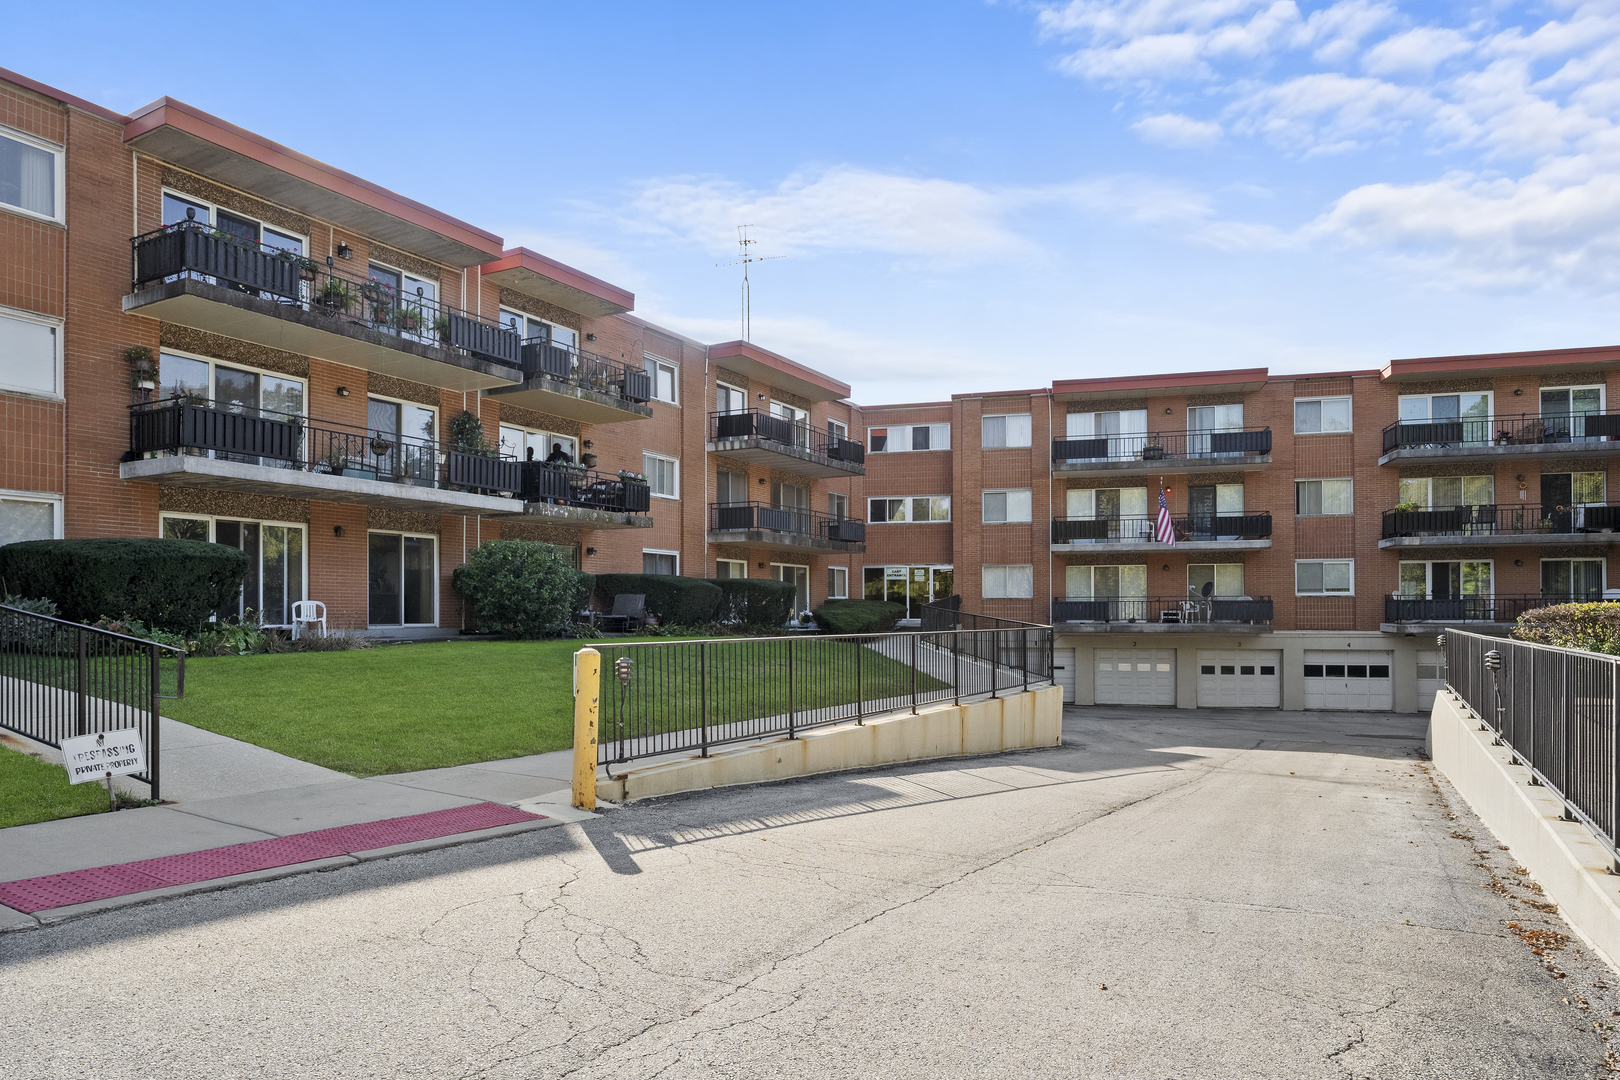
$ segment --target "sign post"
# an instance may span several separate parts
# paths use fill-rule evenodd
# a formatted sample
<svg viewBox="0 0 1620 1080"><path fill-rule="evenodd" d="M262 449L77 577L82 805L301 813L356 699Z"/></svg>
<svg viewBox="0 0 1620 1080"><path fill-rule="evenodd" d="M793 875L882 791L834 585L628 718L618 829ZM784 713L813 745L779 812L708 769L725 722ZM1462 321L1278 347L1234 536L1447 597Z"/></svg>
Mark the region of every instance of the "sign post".
<svg viewBox="0 0 1620 1080"><path fill-rule="evenodd" d="M112 777L145 772L147 767L146 753L137 727L63 739L61 746L70 785L106 779L110 809L117 809L112 787Z"/></svg>

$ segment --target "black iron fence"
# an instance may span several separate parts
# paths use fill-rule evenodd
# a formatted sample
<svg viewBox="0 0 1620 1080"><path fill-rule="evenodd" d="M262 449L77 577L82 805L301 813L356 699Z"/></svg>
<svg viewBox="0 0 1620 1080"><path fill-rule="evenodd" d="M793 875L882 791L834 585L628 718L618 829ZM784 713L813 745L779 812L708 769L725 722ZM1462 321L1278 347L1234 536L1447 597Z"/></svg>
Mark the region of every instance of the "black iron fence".
<svg viewBox="0 0 1620 1080"><path fill-rule="evenodd" d="M1414 622L1469 622L1514 623L1522 613L1556 604L1579 602L1568 597L1556 598L1524 594L1520 595L1472 596L1445 598L1430 598L1410 596L1392 596L1385 599L1385 621L1393 623ZM1602 599L1599 594L1579 601Z"/></svg>
<svg viewBox="0 0 1620 1080"><path fill-rule="evenodd" d="M760 439L799 449L833 460L855 465L863 464L865 459L865 444L814 427L807 422L791 420L756 409L709 413L709 442L746 439Z"/></svg>
<svg viewBox="0 0 1620 1080"><path fill-rule="evenodd" d="M1002 695L1051 684L1052 628L1019 623L1007 628L840 636L801 636L595 645L602 658L598 762L609 765L657 755L698 751L706 755L711 747L797 732L943 701Z"/></svg>
<svg viewBox="0 0 1620 1080"><path fill-rule="evenodd" d="M1398 421L1383 430L1383 452L1412 448L1466 448L1526 446L1620 440L1620 409L1548 415L1526 414L1497 416L1441 418L1419 421Z"/></svg>
<svg viewBox="0 0 1620 1080"><path fill-rule="evenodd" d="M1074 518L1059 518L1052 521L1052 543L1157 543L1157 518L1145 516ZM1172 517L1172 527L1178 543L1269 539L1272 533L1272 516L1268 511L1244 514Z"/></svg>
<svg viewBox="0 0 1620 1080"><path fill-rule="evenodd" d="M758 530L810 536L837 542L862 543L865 539L865 522L860 519L835 516L802 508L780 507L754 502L710 503L708 530L713 531L743 531Z"/></svg>
<svg viewBox="0 0 1620 1080"><path fill-rule="evenodd" d="M520 336L496 321L443 303L419 288L413 296L387 283L338 272L330 256L324 264L290 251L245 240L188 219L132 238L132 292L152 283L181 278L198 279L363 326L374 331L429 346L448 348L515 367L520 363Z"/></svg>
<svg viewBox="0 0 1620 1080"><path fill-rule="evenodd" d="M184 685L184 651L152 642L0 605L0 726L56 748L67 738L136 727L146 748L148 771L135 777L150 786L150 798L160 799L160 749L159 700L182 696Z"/></svg>
<svg viewBox="0 0 1620 1080"><path fill-rule="evenodd" d="M652 395L651 378L644 369L580 349L544 336L523 340L520 351L520 367L528 379L543 376L604 394L642 403L649 401Z"/></svg>
<svg viewBox="0 0 1620 1080"><path fill-rule="evenodd" d="M1271 453L1272 439L1269 427L1224 431L1208 430L1110 434L1054 440L1052 448L1052 462L1102 463L1106 462L1240 459L1246 456L1262 456Z"/></svg>
<svg viewBox="0 0 1620 1080"><path fill-rule="evenodd" d="M206 399L199 394L183 394L165 400L135 404L130 409L130 457L139 458L150 454L207 453L227 460L293 470L430 487L441 486L515 494L524 487L519 462L514 458L464 452L444 443L375 430L322 422L316 424L301 416Z"/></svg>
<svg viewBox="0 0 1620 1080"><path fill-rule="evenodd" d="M570 466L550 465L536 460L521 463L522 495L528 501L539 502L616 512L645 513L650 510L650 486L644 482L631 480L619 475L607 474Z"/></svg>
<svg viewBox="0 0 1620 1080"><path fill-rule="evenodd" d="M1450 628L1442 636L1448 685L1536 778L1566 802L1566 816L1584 821L1614 854L1620 815L1620 781L1620 743L1617 739L1617 701L1620 697L1620 658L1475 634ZM1494 650L1501 656L1500 671L1487 669L1486 654Z"/></svg>
<svg viewBox="0 0 1620 1080"><path fill-rule="evenodd" d="M1523 535L1567 535L1583 533L1610 533L1620 530L1620 504L1574 505L1546 505L1530 503L1499 504L1419 509L1392 509L1382 513L1382 538L1435 536L1488 537Z"/></svg>
<svg viewBox="0 0 1620 1080"><path fill-rule="evenodd" d="M1273 603L1271 597L1204 597L1189 595L1180 597L1119 598L1058 598L1053 601L1052 618L1054 623L1146 623L1199 625L1228 624L1265 625L1273 620Z"/></svg>

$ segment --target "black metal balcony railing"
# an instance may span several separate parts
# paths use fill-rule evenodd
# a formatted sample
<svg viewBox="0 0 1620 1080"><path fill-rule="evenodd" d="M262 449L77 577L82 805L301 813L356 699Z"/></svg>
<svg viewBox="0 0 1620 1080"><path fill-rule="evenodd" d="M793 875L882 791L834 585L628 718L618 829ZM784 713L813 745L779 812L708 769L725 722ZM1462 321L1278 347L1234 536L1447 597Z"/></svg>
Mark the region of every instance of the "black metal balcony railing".
<svg viewBox="0 0 1620 1080"><path fill-rule="evenodd" d="M1270 597L1215 597L1205 598L1189 595L1181 597L1124 598L1056 598L1053 603L1052 622L1199 624L1266 624L1273 620L1273 604Z"/></svg>
<svg viewBox="0 0 1620 1080"><path fill-rule="evenodd" d="M325 265L294 253L234 237L194 221L184 221L132 238L132 292L148 284L185 277L204 280L358 325L405 340L458 351L514 367L520 363L519 335L491 319L470 313L422 294L403 294L384 283L338 273L329 257Z"/></svg>
<svg viewBox="0 0 1620 1080"><path fill-rule="evenodd" d="M709 505L709 531L745 531L758 530L811 536L838 542L863 543L865 539L865 522L859 519L841 518L807 509L774 506L752 502L740 503L714 503Z"/></svg>
<svg viewBox="0 0 1620 1080"><path fill-rule="evenodd" d="M536 337L521 342L520 366L527 378L544 376L607 395L616 395L632 401L646 403L652 396L651 379L646 370L547 338Z"/></svg>
<svg viewBox="0 0 1620 1080"><path fill-rule="evenodd" d="M130 412L130 458L173 453L213 454L219 458L276 468L433 487L442 486L516 494L522 486L518 460L465 452L443 443L325 422L316 425L299 416L187 396L134 405Z"/></svg>
<svg viewBox="0 0 1620 1080"><path fill-rule="evenodd" d="M1157 543L1157 519L1146 515L1105 518L1061 518L1052 520L1052 543ZM1174 517L1172 522L1177 542L1226 541L1269 539L1272 532L1272 515L1268 512L1257 512L1252 514Z"/></svg>
<svg viewBox="0 0 1620 1080"><path fill-rule="evenodd" d="M761 439L800 449L834 460L857 465L864 464L865 448L863 443L838 436L815 428L811 425L776 416L761 410L750 409L739 411L710 413L710 442L740 439Z"/></svg>
<svg viewBox="0 0 1620 1080"><path fill-rule="evenodd" d="M1246 456L1259 456L1271 453L1272 441L1269 427L1225 431L1204 430L1100 435L1085 438L1054 440L1051 454L1054 462L1101 462L1241 459Z"/></svg>
<svg viewBox="0 0 1620 1080"><path fill-rule="evenodd" d="M1514 503L1499 505L1461 506L1415 510L1390 509L1382 514L1382 538L1438 536L1491 537L1544 534L1564 535L1620 531L1620 504L1543 506L1538 504Z"/></svg>
<svg viewBox="0 0 1620 1080"><path fill-rule="evenodd" d="M1409 448L1465 448L1502 447L1611 441L1620 439L1620 409L1600 412L1578 412L1573 414L1544 416L1537 414L1447 418L1419 421L1398 421L1383 430L1383 453Z"/></svg>
<svg viewBox="0 0 1620 1080"><path fill-rule="evenodd" d="M522 480L521 494L525 500L613 512L645 514L650 510L650 488L648 484L613 475L567 466L557 466L535 461L521 462Z"/></svg>
<svg viewBox="0 0 1620 1080"><path fill-rule="evenodd" d="M1601 600L1601 593L1580 598L1525 595L1471 596L1447 598L1432 598L1398 595L1385 598L1385 622L1396 623L1423 622L1467 622L1512 623L1524 612L1557 604Z"/></svg>

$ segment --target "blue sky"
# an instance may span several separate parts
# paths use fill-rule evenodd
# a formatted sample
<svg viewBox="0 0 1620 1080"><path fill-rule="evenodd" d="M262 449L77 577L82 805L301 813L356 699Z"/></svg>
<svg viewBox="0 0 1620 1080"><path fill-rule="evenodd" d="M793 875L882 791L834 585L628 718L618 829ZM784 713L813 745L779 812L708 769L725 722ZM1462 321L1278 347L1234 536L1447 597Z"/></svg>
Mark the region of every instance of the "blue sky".
<svg viewBox="0 0 1620 1080"><path fill-rule="evenodd" d="M867 3L330 5L277 26L235 5L165 5L162 23L131 27L127 5L13 11L0 64L119 110L171 95L636 291L639 314L708 341L738 337L738 270L714 266L736 252L736 224L753 224L759 253L785 255L755 271L753 340L850 381L861 402L937 399L959 391L1042 386L1054 379L1235 366L1297 371L1376 366L1391 357L1614 344L1620 246L1620 3L1399 4L1385 0L1076 0L1058 3Z"/></svg>

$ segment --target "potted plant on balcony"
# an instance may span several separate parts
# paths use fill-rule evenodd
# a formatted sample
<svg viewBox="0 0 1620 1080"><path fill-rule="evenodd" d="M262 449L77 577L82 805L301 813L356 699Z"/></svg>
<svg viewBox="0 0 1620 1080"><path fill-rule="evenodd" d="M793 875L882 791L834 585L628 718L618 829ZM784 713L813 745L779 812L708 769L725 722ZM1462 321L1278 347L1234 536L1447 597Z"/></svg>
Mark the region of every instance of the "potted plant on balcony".
<svg viewBox="0 0 1620 1080"><path fill-rule="evenodd" d="M370 447L374 456L383 457L390 453L396 445L393 441L389 440L379 434L373 436L370 441Z"/></svg>
<svg viewBox="0 0 1620 1080"><path fill-rule="evenodd" d="M1162 460L1166 458L1166 450L1162 445L1155 442L1151 442L1144 446L1141 453L1142 460Z"/></svg>
<svg viewBox="0 0 1620 1080"><path fill-rule="evenodd" d="M621 481L643 484L646 483L646 475L629 470L622 469L617 471L617 475Z"/></svg>
<svg viewBox="0 0 1620 1080"><path fill-rule="evenodd" d="M495 456L485 439L483 425L479 418L469 410L464 410L449 422L450 446L451 451L480 456Z"/></svg>
<svg viewBox="0 0 1620 1080"><path fill-rule="evenodd" d="M419 333L423 319L423 313L419 307L411 306L404 306L396 310L394 316L394 326L402 332L413 335Z"/></svg>
<svg viewBox="0 0 1620 1080"><path fill-rule="evenodd" d="M348 281L330 276L322 285L317 294L317 302L329 313L335 313L347 310L353 298L353 289Z"/></svg>
<svg viewBox="0 0 1620 1080"><path fill-rule="evenodd" d="M433 321L433 328L434 334L441 343L448 344L450 337L450 319L448 314L438 314Z"/></svg>
<svg viewBox="0 0 1620 1080"><path fill-rule="evenodd" d="M137 390L149 391L157 389L157 365L151 349L144 346L136 346L125 349L122 357L130 364L132 386Z"/></svg>
<svg viewBox="0 0 1620 1080"><path fill-rule="evenodd" d="M586 452L581 454L580 460L582 465L587 468L593 468L597 465L598 458L596 454L591 452Z"/></svg>
<svg viewBox="0 0 1620 1080"><path fill-rule="evenodd" d="M1411 513L1416 512L1420 509L1419 504L1414 501L1405 501L1395 505L1394 511L1402 513Z"/></svg>

